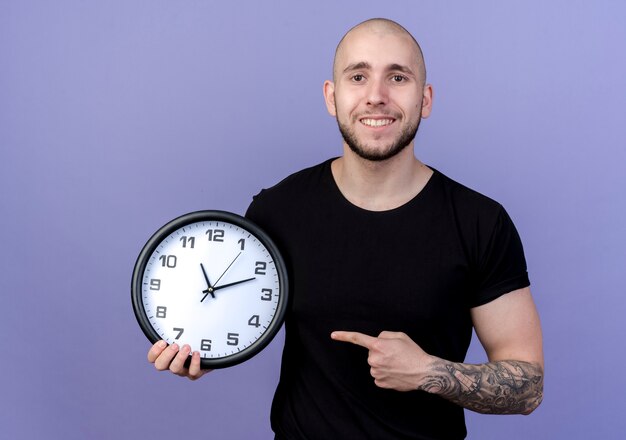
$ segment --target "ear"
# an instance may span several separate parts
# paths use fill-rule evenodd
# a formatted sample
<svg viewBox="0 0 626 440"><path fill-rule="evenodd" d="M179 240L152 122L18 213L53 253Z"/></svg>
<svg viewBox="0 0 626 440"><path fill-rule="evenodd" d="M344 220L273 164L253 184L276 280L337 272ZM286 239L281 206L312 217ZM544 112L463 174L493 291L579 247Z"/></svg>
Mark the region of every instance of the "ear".
<svg viewBox="0 0 626 440"><path fill-rule="evenodd" d="M331 80L326 80L323 85L323 92L327 110L331 116L336 117L336 113L334 88L334 84Z"/></svg>
<svg viewBox="0 0 626 440"><path fill-rule="evenodd" d="M432 109L433 99L433 88L431 84L427 84L424 86L423 95L421 113L421 118L426 119L430 114Z"/></svg>

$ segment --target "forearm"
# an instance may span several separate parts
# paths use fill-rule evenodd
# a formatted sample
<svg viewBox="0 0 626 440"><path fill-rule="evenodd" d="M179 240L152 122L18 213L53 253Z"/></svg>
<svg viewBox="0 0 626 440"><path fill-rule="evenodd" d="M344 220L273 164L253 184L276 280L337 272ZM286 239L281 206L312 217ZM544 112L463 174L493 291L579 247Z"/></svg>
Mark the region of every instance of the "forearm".
<svg viewBox="0 0 626 440"><path fill-rule="evenodd" d="M498 361L476 365L460 363L455 363L435 358L430 372L424 379L419 387L420 390L439 395L463 407L480 413L493 414L529 414L540 404L543 396L543 368L538 364L514 360Z"/></svg>

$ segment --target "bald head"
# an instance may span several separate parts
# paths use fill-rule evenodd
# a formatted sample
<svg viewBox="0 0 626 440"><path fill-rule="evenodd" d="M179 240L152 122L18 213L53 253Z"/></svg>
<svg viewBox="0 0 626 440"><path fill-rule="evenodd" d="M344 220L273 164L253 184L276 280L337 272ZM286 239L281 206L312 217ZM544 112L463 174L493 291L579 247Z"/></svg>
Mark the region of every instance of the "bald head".
<svg viewBox="0 0 626 440"><path fill-rule="evenodd" d="M391 20L382 18L373 18L365 21L356 25L347 32L340 41L336 49L333 65L333 76L335 80L338 76L338 69L349 50L351 40L355 39L365 34L376 35L383 37L391 35L407 39L414 50L414 57L418 70L418 74L421 80L423 86L426 80L426 70L422 50L415 38L403 27L399 24Z"/></svg>

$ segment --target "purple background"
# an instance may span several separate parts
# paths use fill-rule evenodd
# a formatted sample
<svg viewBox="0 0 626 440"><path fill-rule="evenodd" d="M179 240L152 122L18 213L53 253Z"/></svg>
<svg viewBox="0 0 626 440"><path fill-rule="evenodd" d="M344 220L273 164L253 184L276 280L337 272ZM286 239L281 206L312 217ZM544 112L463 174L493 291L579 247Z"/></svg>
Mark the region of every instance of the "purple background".
<svg viewBox="0 0 626 440"><path fill-rule="evenodd" d="M4 439L200 438L270 439L269 408L278 373L282 336L251 362L191 382L155 371L144 359L149 345L132 315L129 292L131 270L142 245L159 226L184 212L213 208L243 213L254 194L294 171L341 153L339 134L323 103L321 84L330 74L334 47L347 28L368 17L385 16L400 21L422 43L435 96L433 115L421 125L416 147L419 158L454 178L502 202L513 217L524 241L534 293L543 322L546 362L545 402L533 415L497 417L468 414L469 438L548 439L623 438L626 382L624 273L626 269L626 126L624 119L626 100L626 5L620 1L435 1L247 2L171 1L4 1L0 2L0 198L2 237L0 257L0 425ZM485 358L475 342L467 360L478 363Z"/></svg>

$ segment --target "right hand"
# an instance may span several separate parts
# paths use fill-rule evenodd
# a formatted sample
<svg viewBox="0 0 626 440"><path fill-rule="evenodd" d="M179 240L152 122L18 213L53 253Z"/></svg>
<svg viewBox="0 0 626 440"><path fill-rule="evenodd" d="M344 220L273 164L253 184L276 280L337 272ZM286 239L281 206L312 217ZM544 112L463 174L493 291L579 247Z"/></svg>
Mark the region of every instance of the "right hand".
<svg viewBox="0 0 626 440"><path fill-rule="evenodd" d="M153 364L157 370L162 371L168 370L177 375L182 377L186 377L191 380L196 380L212 370L204 370L200 368L200 353L197 351L193 352L191 362L188 368L184 365L191 351L191 346L185 345L181 348L176 344L168 345L165 341L161 340L153 345L149 351L147 357L149 362Z"/></svg>

